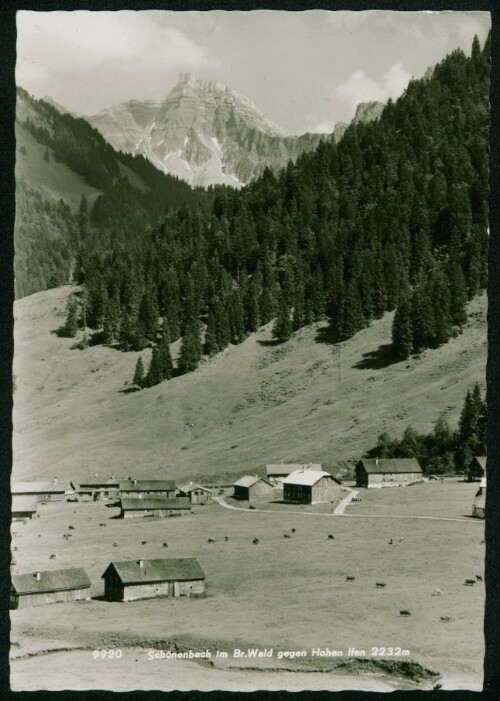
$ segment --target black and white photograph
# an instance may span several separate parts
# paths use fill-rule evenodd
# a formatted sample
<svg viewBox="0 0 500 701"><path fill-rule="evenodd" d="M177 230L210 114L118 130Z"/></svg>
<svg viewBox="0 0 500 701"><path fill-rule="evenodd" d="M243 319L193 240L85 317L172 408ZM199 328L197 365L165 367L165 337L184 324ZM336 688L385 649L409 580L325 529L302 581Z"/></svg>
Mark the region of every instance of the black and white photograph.
<svg viewBox="0 0 500 701"><path fill-rule="evenodd" d="M487 501L487 400L491 15L488 11L315 10L227 10L17 11L16 46L13 413L11 494L10 679L11 690L311 691L482 690L485 649L485 509Z"/></svg>

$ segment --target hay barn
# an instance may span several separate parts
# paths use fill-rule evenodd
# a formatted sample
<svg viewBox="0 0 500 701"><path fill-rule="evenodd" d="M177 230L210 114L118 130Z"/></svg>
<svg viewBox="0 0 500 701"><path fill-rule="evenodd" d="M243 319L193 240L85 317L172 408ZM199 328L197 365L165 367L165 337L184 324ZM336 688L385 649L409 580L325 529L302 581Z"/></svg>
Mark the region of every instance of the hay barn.
<svg viewBox="0 0 500 701"><path fill-rule="evenodd" d="M288 503L295 503L312 504L340 500L341 496L340 482L329 473L325 471L307 468L295 471L283 480L283 500Z"/></svg>
<svg viewBox="0 0 500 701"><path fill-rule="evenodd" d="M267 480L261 477L245 475L238 480L233 484L234 490L234 498L241 500L245 500L249 501L256 498L274 493L273 485Z"/></svg>
<svg viewBox="0 0 500 701"><path fill-rule="evenodd" d="M205 505L211 502L212 498L212 492L211 490L196 483L191 482L187 484L181 485L177 488L177 497L189 497L191 504L200 505Z"/></svg>
<svg viewBox="0 0 500 701"><path fill-rule="evenodd" d="M39 502L52 501L60 501L64 500L64 496L66 489L58 484L58 480L56 478L51 481L41 481L19 482L13 483L11 489L12 495L21 496L33 496L37 498Z"/></svg>
<svg viewBox="0 0 500 701"><path fill-rule="evenodd" d="M111 562L103 575L105 590L105 598L111 601L126 601L163 596L177 597L203 593L205 589L205 575L198 562L195 558L177 558L173 559L160 559L117 562Z"/></svg>
<svg viewBox="0 0 500 701"><path fill-rule="evenodd" d="M10 609L16 609L27 608L33 606L90 599L90 588L91 584L88 576L83 568L71 568L51 571L40 571L24 574L13 574L11 580Z"/></svg>
<svg viewBox="0 0 500 701"><path fill-rule="evenodd" d="M482 478L486 476L486 464L487 458L484 456L475 456L471 461L468 468L467 479L470 482L480 482Z"/></svg>
<svg viewBox="0 0 500 701"><path fill-rule="evenodd" d="M322 465L310 463L309 464L283 463L278 464L270 464L266 465L266 476L270 482L276 485L280 485L284 479L294 472L305 469L310 469L320 471L322 470Z"/></svg>
<svg viewBox="0 0 500 701"><path fill-rule="evenodd" d="M37 510L38 504L38 500L36 496L24 496L12 495L12 506L11 508L13 521L21 521L27 519L31 519Z"/></svg>
<svg viewBox="0 0 500 701"><path fill-rule="evenodd" d="M162 518L167 517L181 516L191 512L191 503L188 497L177 497L172 498L164 497L123 497L120 501L120 517L124 518L143 517L158 517Z"/></svg>
<svg viewBox="0 0 500 701"><path fill-rule="evenodd" d="M79 484L76 490L80 497L90 499L95 501L99 500L117 498L119 495L119 481L111 477L109 480L84 482Z"/></svg>
<svg viewBox="0 0 500 701"><path fill-rule="evenodd" d="M356 487L376 488L402 486L422 481L423 477L421 467L416 459L363 459L358 462L356 466Z"/></svg>

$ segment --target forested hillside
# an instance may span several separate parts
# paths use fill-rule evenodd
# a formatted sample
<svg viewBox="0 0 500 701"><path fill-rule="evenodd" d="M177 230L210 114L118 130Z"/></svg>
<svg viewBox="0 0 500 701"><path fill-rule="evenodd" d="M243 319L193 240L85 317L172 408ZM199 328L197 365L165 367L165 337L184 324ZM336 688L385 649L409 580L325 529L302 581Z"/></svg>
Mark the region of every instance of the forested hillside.
<svg viewBox="0 0 500 701"><path fill-rule="evenodd" d="M377 122L350 125L340 143L323 142L315 153L304 155L275 177L270 171L241 191L217 188L210 217L186 206L168 213L159 225L127 240L105 237L90 226L83 237L76 275L86 288L80 303L81 324L95 329L103 341L136 350L159 341L163 353L169 342L183 336L178 368L183 372L195 369L202 353L214 354L275 317L275 340L285 341L295 329L324 318L330 318L332 339L345 340L387 311L397 309L393 330L395 354L401 357L444 343L464 325L466 301L486 286L488 201L489 39L483 50L475 38L470 58L457 49L436 67L429 78L411 82L401 99L388 103ZM168 357L161 363L156 351L156 368L146 384L154 384L170 376L172 367ZM115 217L120 218L128 206L117 199ZM102 207L95 207L94 221L100 222Z"/></svg>
<svg viewBox="0 0 500 701"><path fill-rule="evenodd" d="M116 152L88 122L60 112L49 103L35 99L18 87L17 102L17 163L16 167L17 185L15 242L16 250L16 293L18 297L67 281L85 231L78 213L80 206L88 216L84 221L86 227L89 218L100 246L104 250L111 240L124 241L135 236L164 216L168 209L177 208L183 203L195 206L210 199L206 192L192 189L184 182L160 172L145 159ZM75 229L81 228L75 237Z"/></svg>

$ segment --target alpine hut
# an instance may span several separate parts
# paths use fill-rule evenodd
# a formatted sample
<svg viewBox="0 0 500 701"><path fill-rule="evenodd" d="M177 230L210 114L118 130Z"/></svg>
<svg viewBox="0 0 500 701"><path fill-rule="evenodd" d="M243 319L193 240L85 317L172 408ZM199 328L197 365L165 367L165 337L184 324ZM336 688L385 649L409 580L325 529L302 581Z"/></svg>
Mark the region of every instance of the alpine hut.
<svg viewBox="0 0 500 701"><path fill-rule="evenodd" d="M38 504L38 500L36 496L24 496L12 495L12 505L11 509L13 521L22 521L26 519L31 519L37 510Z"/></svg>
<svg viewBox="0 0 500 701"><path fill-rule="evenodd" d="M171 480L147 480L129 479L119 483L119 491L121 496L134 497L144 497L146 496L175 498L176 488L175 482Z"/></svg>
<svg viewBox="0 0 500 701"><path fill-rule="evenodd" d="M12 574L11 580L10 609L17 609L52 603L76 601L90 599L90 588L91 584L88 576L83 568L71 568L49 571L36 571L32 573L18 574Z"/></svg>
<svg viewBox="0 0 500 701"><path fill-rule="evenodd" d="M268 480L261 477L245 475L233 483L234 491L234 498L242 500L250 501L255 498L273 493L273 485Z"/></svg>
<svg viewBox="0 0 500 701"><path fill-rule="evenodd" d="M412 458L408 459L363 459L358 462L356 466L356 486L361 487L374 488L402 486L422 481L422 470L417 460Z"/></svg>
<svg viewBox="0 0 500 701"><path fill-rule="evenodd" d="M322 470L322 465L310 463L309 464L293 463L281 463L279 464L270 464L266 465L266 475L268 479L272 484L280 486L284 479L294 472L305 469L310 469L320 471Z"/></svg>
<svg viewBox="0 0 500 701"><path fill-rule="evenodd" d="M191 482L177 487L177 497L189 497L191 504L200 505L205 505L211 502L212 498L212 492L211 490L196 483Z"/></svg>
<svg viewBox="0 0 500 701"><path fill-rule="evenodd" d="M105 598L112 601L129 601L139 599L162 596L188 596L192 594L202 594L205 589L205 575L198 562L195 558L173 558L168 559L155 559L149 560L141 559L134 561L111 562L103 575L105 591Z"/></svg>
<svg viewBox="0 0 500 701"><path fill-rule="evenodd" d="M18 482L13 483L11 489L12 495L21 496L33 496L37 498L39 502L54 501L62 501L66 490L63 486L59 485L56 477L51 481L40 481Z"/></svg>
<svg viewBox="0 0 500 701"><path fill-rule="evenodd" d="M311 504L334 501L340 498L341 490L340 485L340 481L326 471L306 468L295 471L283 480L283 500L288 503L300 503Z"/></svg>

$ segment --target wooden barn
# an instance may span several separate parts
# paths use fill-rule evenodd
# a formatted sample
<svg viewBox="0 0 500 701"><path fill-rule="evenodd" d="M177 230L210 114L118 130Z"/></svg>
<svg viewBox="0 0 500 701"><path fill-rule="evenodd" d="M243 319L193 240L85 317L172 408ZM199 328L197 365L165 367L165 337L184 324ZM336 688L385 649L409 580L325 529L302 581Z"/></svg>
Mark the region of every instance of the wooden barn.
<svg viewBox="0 0 500 701"><path fill-rule="evenodd" d="M66 488L58 484L58 480L56 479L50 481L42 481L16 482L11 485L11 495L36 497L39 502L54 501L60 501L64 500Z"/></svg>
<svg viewBox="0 0 500 701"><path fill-rule="evenodd" d="M356 487L376 488L402 486L422 481L422 470L417 460L412 458L407 459L363 459L358 462L356 466Z"/></svg>
<svg viewBox="0 0 500 701"><path fill-rule="evenodd" d="M120 517L124 518L143 517L167 517L182 516L191 512L191 503L189 497L176 497L172 498L164 497L123 497L120 501Z"/></svg>
<svg viewBox="0 0 500 701"><path fill-rule="evenodd" d="M200 505L205 505L211 502L212 498L212 492L211 490L196 483L190 482L190 483L178 486L177 489L177 497L189 497L191 504Z"/></svg>
<svg viewBox="0 0 500 701"><path fill-rule="evenodd" d="M480 482L486 475L486 464L487 458L484 456L475 456L471 461L468 468L467 479L468 482Z"/></svg>
<svg viewBox="0 0 500 701"><path fill-rule="evenodd" d="M283 480L283 500L288 503L300 503L311 504L341 500L341 492L340 481L327 472L322 470L316 470L308 468L295 471Z"/></svg>
<svg viewBox="0 0 500 701"><path fill-rule="evenodd" d="M31 519L37 510L38 504L38 500L36 496L24 496L12 495L12 506L11 508L13 521L22 521L26 519Z"/></svg>
<svg viewBox="0 0 500 701"><path fill-rule="evenodd" d="M310 469L320 471L322 470L322 465L310 463L308 464L286 463L281 463L279 464L270 464L266 465L266 475L268 480L273 484L279 486L287 476L302 469Z"/></svg>
<svg viewBox="0 0 500 701"><path fill-rule="evenodd" d="M176 486L174 481L170 480L146 480L131 479L124 481L120 481L119 486L119 491L121 496L132 497L144 497L148 496L157 497L167 497L174 498L176 493Z"/></svg>
<svg viewBox="0 0 500 701"><path fill-rule="evenodd" d="M140 599L163 596L177 597L203 593L205 589L205 575L198 562L195 558L171 558L147 560L141 559L135 561L111 562L103 575L105 591L105 598L111 601L129 601Z"/></svg>
<svg viewBox="0 0 500 701"><path fill-rule="evenodd" d="M11 580L10 609L18 609L41 605L90 599L90 588L91 584L88 576L83 568L71 568L51 571L37 571L33 573L21 574L13 574Z"/></svg>
<svg viewBox="0 0 500 701"><path fill-rule="evenodd" d="M233 484L234 490L234 498L249 501L256 498L274 493L273 485L266 479L256 476L251 476L245 475L238 480Z"/></svg>

